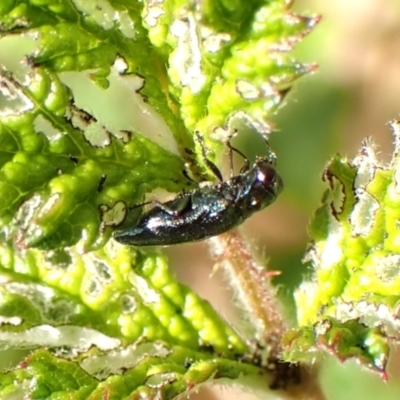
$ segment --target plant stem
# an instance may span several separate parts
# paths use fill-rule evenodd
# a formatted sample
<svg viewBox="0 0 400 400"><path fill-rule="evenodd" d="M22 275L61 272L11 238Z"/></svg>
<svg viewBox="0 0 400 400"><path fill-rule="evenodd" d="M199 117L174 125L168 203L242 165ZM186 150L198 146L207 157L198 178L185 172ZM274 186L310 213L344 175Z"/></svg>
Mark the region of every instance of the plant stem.
<svg viewBox="0 0 400 400"><path fill-rule="evenodd" d="M277 274L272 271L268 271L255 257L250 250L248 244L236 229L224 234L213 238L209 240L212 254L216 261L217 265L223 269L229 280L230 286L234 291L238 302L252 328L252 334L257 344L266 355L266 361L261 362L263 366L275 374L275 378L269 387L273 389L280 389L280 393L276 392L279 397L289 400L324 400L325 397L317 381L318 370L317 366L312 367L286 363L280 359L281 348L280 343L281 338L288 328L282 311L283 307L276 297L276 290L272 285L270 279ZM265 357L265 355L260 353L261 357Z"/></svg>
<svg viewBox="0 0 400 400"><path fill-rule="evenodd" d="M212 254L216 260L217 264L223 269L229 280L231 286L234 291L240 306L245 312L253 330L257 342L263 345L270 344L276 340L279 341L283 333L288 329L281 311L282 307L276 298L276 291L271 284L270 277L276 275L266 270L264 266L257 262L251 253L246 242L236 229L225 234L213 238L208 242L211 244Z"/></svg>

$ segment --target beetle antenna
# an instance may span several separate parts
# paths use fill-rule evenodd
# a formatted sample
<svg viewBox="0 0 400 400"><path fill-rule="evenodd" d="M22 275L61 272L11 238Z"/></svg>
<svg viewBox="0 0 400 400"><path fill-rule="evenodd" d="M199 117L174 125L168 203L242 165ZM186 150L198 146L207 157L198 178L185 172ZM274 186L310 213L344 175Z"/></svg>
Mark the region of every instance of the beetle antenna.
<svg viewBox="0 0 400 400"><path fill-rule="evenodd" d="M266 137L264 135L264 139L267 149L268 153L267 154L267 158L270 164L274 166L276 165L276 156L274 152L272 151L268 141Z"/></svg>
<svg viewBox="0 0 400 400"><path fill-rule="evenodd" d="M240 173L244 173L250 169L250 163L248 159L243 152L232 146L231 141L236 133L237 133L237 129L234 129L234 131L229 137L228 142L227 140L227 145L229 149L230 167L230 171L231 179L234 175L233 158L233 152L235 152L241 156L244 160L244 163L240 170Z"/></svg>

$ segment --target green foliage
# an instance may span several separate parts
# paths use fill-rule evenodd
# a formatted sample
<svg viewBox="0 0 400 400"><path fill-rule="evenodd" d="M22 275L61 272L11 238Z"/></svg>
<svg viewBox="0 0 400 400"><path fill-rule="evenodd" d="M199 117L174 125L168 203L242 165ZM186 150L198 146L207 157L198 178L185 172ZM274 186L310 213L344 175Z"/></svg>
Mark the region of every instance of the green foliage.
<svg viewBox="0 0 400 400"><path fill-rule="evenodd" d="M4 62L0 71L0 89L3 95L0 114L0 227L2 242L0 248L0 351L26 349L28 354L23 361L0 376L0 395L39 398L92 398L155 397L172 398L204 382L221 378L239 379L266 373L253 353L251 338L242 338L204 301L172 277L162 254L125 248L108 239L116 226L128 226L134 222L140 209L129 210L142 201L147 193L159 188L176 193L192 183L181 173L187 162L194 178L204 179L207 173L202 166L192 132L197 130L205 136L209 147L218 155L224 143L239 125L265 135L269 132L268 119L277 108L295 80L312 69L293 60L288 52L316 23L318 19L298 16L290 12L288 3L284 0L241 2L218 1L184 2L53 0L1 1L0 8L0 39L33 37L34 49L25 57L23 67ZM129 89L122 103L138 103L137 119L148 114L163 121L162 131L149 134L138 125L121 123L114 126L104 114L95 111L96 98L87 106L81 105L77 93L68 82L72 72L106 94L118 82Z"/></svg>
<svg viewBox="0 0 400 400"><path fill-rule="evenodd" d="M399 238L399 216L400 205L399 170L400 130L398 121L392 121L391 125L395 136L395 148L390 165L384 165L376 158L374 142L367 140L356 158L350 161L338 155L333 158L325 170L324 179L329 186L324 196L322 205L317 211L310 227L312 242L306 258L312 265L315 271L312 281L303 282L295 294L300 330L288 333L285 339L289 359L301 348L304 354L326 346L341 359L356 357L364 364L380 372L384 378L389 351L388 338L398 339L398 308L400 297L400 281L399 274L400 256L398 248ZM352 345L347 345L350 334Z"/></svg>
<svg viewBox="0 0 400 400"><path fill-rule="evenodd" d="M21 394L28 390L32 399L44 399L48 398L67 399L103 399L106 392L108 398L117 399L128 396L132 398L154 399L159 396L164 399L172 399L183 392L190 391L194 386L203 383L217 375L233 379L239 378L241 374L255 374L258 370L254 367L216 358L199 353L177 347L171 348L161 343L155 343L150 346L129 346L122 350L110 352L103 354L88 353L80 359L80 364L56 357L45 350L38 350L34 352L20 364L20 369L4 375L0 385L0 396L4 397L10 394L17 395ZM29 380L34 382L30 388L24 387Z"/></svg>

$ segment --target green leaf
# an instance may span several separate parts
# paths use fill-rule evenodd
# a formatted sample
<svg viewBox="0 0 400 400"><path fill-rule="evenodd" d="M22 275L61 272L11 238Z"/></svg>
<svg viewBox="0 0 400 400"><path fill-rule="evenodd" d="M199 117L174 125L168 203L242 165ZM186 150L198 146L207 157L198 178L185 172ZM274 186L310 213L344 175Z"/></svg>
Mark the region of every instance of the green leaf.
<svg viewBox="0 0 400 400"><path fill-rule="evenodd" d="M121 127L113 126L90 109L80 106L65 81L72 82L66 72L91 70L88 77L102 87L113 87L114 82L131 86L135 75L141 110L155 110L163 119L174 136L181 154L190 161L192 169L197 173L190 150L193 146L192 131L197 130L222 142L241 121L266 135L269 131L268 118L275 110L294 81L311 69L293 60L286 51L317 22L316 18L301 17L289 12L285 1L256 2L250 7L237 3L215 7L206 1L196 12L183 3L177 6L172 3L81 1L41 1L21 2L2 16L1 31L22 35L29 33L39 38L34 52L26 58L26 80L22 80L4 67L0 74L0 80L10 96L19 100L20 107L14 110L6 108L0 116L0 142L5 145L0 150L0 225L19 246L46 249L79 243L85 251L101 246L110 234L110 226L116 225L128 215L126 225L132 224L131 214L120 203L131 206L141 202L145 193L159 187L178 192L187 182L182 174L183 160L140 135L130 122ZM116 205L119 212L113 221L106 213L104 222L100 210L113 210ZM234 16L234 23L229 22L228 16Z"/></svg>
<svg viewBox="0 0 400 400"><path fill-rule="evenodd" d="M68 324L100 330L123 341L133 342L143 338L151 341L162 340L194 348L209 346L220 352L233 353L241 353L247 350L246 345L220 318L210 305L175 280L167 267L166 258L159 254L143 253L131 250L127 247L111 242L105 248L79 256L74 248L47 252L35 250L25 250L13 253L12 247L2 248L2 267L4 279L11 280L2 286L3 300L0 309L5 318L20 318L19 322L6 329L25 333L28 328L45 324L55 326ZM37 336L33 334L32 345ZM35 282L39 277L41 284Z"/></svg>
<svg viewBox="0 0 400 400"><path fill-rule="evenodd" d="M34 352L19 365L19 369L4 375L0 379L0 396L28 396L33 399L53 398L58 399L103 399L106 392L110 399L127 398L125 397L150 399L160 396L165 399L171 399L182 393L190 391L194 386L221 376L236 379L244 375L255 374L257 369L248 365L223 359L211 359L203 354L176 347L169 347L160 343L150 346L140 345L106 353L96 353L88 354L81 358L80 363L59 359L46 350L39 350ZM33 382L29 386L26 382Z"/></svg>
<svg viewBox="0 0 400 400"><path fill-rule="evenodd" d="M53 252L44 252L36 250L25 250L7 261L7 249L2 249L3 259L1 297L0 312L1 318L0 349L51 347L57 358L51 357L47 351L34 352L22 364L27 373L21 376L21 367L14 372L0 378L0 394L19 389L18 379L38 381L33 387L25 388L31 396L55 396L58 391L75 394L93 392L103 393L104 388L97 382L98 374L105 374L104 365L110 365L109 377L103 376L105 385L117 378L115 374L122 369L129 369L134 377L141 376L140 385L152 387L147 380L157 375L164 384L164 375L173 376L177 367L186 387L214 378L217 373L219 377L235 378L244 373L255 372L257 368L234 361L237 354L243 354L249 351L243 341L216 313L207 303L175 280L167 268L165 256L130 251L126 246L110 243L104 249L81 256L72 250ZM117 391L129 380L128 393L135 393L138 377L132 382L132 376L127 371L117 386ZM85 364L98 365L88 376ZM164 366L163 371L154 371L155 366ZM110 367L114 362L119 366L117 371ZM183 390L181 383L177 388L167 390ZM95 385L89 376L96 377ZM68 355L69 362L61 360ZM214 355L206 349L213 349ZM15 378L10 382L10 374ZM163 359L172 353L171 358ZM38 277L42 283L37 283Z"/></svg>
<svg viewBox="0 0 400 400"><path fill-rule="evenodd" d="M400 298L400 280L399 275L400 255L398 247L399 227L400 192L398 175L400 168L399 154L400 146L400 129L398 120L391 123L395 138L395 148L391 162L387 165L380 163L375 154L375 147L371 140L366 140L357 157L351 161L336 155L327 166L324 177L329 186L322 203L311 224L310 233L313 241L306 258L315 270L312 280L303 282L295 294L298 309L298 317L301 328L297 331L289 333L285 340L287 357L291 359L299 348L320 348L323 341L326 348L340 358L356 357L361 363L380 372L384 378L389 349L388 340L399 339L399 328L398 309ZM330 325L322 334L320 327ZM349 335L354 338L349 342Z"/></svg>
<svg viewBox="0 0 400 400"><path fill-rule="evenodd" d="M330 317L318 321L313 327L305 327L287 332L284 336L282 344L285 349L284 358L295 363L301 361L312 362L320 349L336 356L342 363L348 359L355 359L361 364L380 373L383 379L387 380L386 367L388 359L389 347L386 336L378 329L372 328L361 323L357 320L351 319L342 322Z"/></svg>
<svg viewBox="0 0 400 400"><path fill-rule="evenodd" d="M22 348L28 352L24 360L11 359L9 369L0 373L0 396L65 399L177 397L202 383L222 378L241 380L249 375L254 381L258 376L271 378L270 361L264 362L251 338L243 338L213 310L211 306L175 279L169 271L166 259L155 250L146 252L121 246L109 239L113 230L134 225L141 210L138 206L150 192L159 189L176 193L194 185L184 170L198 182L210 176L193 133L198 130L205 137L211 159L222 155L222 145L238 128L267 136L270 132L269 120L296 79L313 69L294 60L288 52L317 22L319 18L294 15L285 0L241 2L201 2L195 8L191 2L165 2L104 0L21 0L0 2L0 47L8 46L0 71L0 277L0 352L5 355Z"/></svg>

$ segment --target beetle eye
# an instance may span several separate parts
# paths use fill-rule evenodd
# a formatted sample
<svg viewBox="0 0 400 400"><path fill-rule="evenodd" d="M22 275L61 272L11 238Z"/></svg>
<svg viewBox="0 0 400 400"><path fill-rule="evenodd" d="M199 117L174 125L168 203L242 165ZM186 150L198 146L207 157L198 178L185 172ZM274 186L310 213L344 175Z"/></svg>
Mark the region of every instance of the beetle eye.
<svg viewBox="0 0 400 400"><path fill-rule="evenodd" d="M265 160L260 160L257 164L257 173L256 177L257 181L261 183L267 190L272 191L276 196L281 192L283 188L283 184L281 178L275 169L270 163Z"/></svg>
<svg viewBox="0 0 400 400"><path fill-rule="evenodd" d="M265 174L260 170L259 170L257 174L257 179L262 182L264 182L266 178Z"/></svg>

